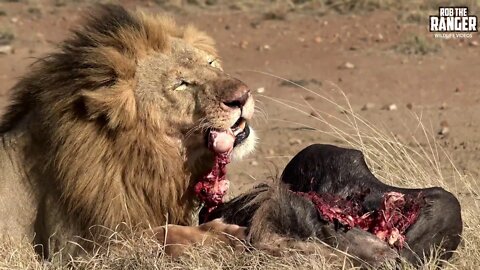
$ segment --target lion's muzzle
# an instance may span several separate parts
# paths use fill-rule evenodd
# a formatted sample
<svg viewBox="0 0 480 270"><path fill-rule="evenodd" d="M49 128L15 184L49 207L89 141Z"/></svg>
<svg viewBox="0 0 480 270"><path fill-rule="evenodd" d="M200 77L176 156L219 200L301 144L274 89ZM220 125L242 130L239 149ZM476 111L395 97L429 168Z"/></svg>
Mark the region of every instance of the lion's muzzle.
<svg viewBox="0 0 480 270"><path fill-rule="evenodd" d="M231 78L233 79L223 80L219 86L223 91L224 95L222 95L221 105L224 110L241 109L244 107L251 95L250 90L246 84L241 81L237 79Z"/></svg>
<svg viewBox="0 0 480 270"><path fill-rule="evenodd" d="M250 90L248 86L240 80L229 76L221 80L216 81L214 87L216 90L216 97L220 104L220 109L228 115L226 125L210 128L206 134L207 144L209 149L218 154L232 151L235 146L242 144L243 141L248 138L250 131L248 124L248 120L252 118L254 110L254 101Z"/></svg>

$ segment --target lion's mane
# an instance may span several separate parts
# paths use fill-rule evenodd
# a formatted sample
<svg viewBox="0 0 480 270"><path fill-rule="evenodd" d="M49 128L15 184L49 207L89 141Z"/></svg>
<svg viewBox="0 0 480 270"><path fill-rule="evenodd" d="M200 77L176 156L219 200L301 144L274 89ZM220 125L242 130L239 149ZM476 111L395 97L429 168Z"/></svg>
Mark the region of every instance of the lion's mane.
<svg viewBox="0 0 480 270"><path fill-rule="evenodd" d="M38 185L40 201L45 196L50 196L49 202L39 212L48 212L50 207L54 205L84 229L97 225L113 228L120 223L138 224L145 223L154 226L163 225L167 222L179 224L191 224L191 214L195 206L194 197L190 191L191 177L185 169L184 158L175 143L161 136L167 130L160 117L147 109L137 110L142 103L137 101L134 93L137 62L147 54L168 50L168 38L180 38L202 50L215 54L212 40L206 35L192 27L179 28L168 18L129 13L120 7L107 5L90 14L84 27L75 31L73 37L62 44L59 51L37 61L30 72L13 88L13 98L0 126L0 133L23 129L26 142L22 148L23 158L29 166L27 174L33 179L42 179ZM138 119L150 119L145 122Z"/></svg>

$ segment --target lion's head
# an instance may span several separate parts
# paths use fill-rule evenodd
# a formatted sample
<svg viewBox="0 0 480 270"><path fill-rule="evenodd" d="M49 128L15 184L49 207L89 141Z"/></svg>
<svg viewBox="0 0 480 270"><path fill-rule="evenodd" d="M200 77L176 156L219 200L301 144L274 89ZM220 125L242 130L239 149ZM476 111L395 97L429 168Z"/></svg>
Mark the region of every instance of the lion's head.
<svg viewBox="0 0 480 270"><path fill-rule="evenodd" d="M171 223L188 224L195 204L192 189L196 179L212 165L213 155L208 148L208 139L215 132L212 150L220 152L233 150L234 157L241 157L253 149L255 137L248 123L254 111L254 102L248 87L239 80L225 73L222 69L211 38L190 26L183 28L177 27L171 19L130 13L117 6L101 6L73 36L61 45L61 50L37 62L30 73L14 88L14 100L0 128L4 132L22 125L27 127L31 142L25 149L25 156L33 165L32 174L52 190L58 200L66 206L68 216L78 217L84 225L100 224L111 227L121 222L148 222L152 225L163 225L167 218Z"/></svg>
<svg viewBox="0 0 480 270"><path fill-rule="evenodd" d="M225 151L229 148L234 146L233 155L240 158L252 150L254 143L254 137L248 123L252 117L254 109L254 102L249 89L243 82L229 75L222 70L220 61L213 46L213 41L204 34L191 27L187 27L182 33L172 33L163 50L159 52L153 52L140 59L137 63L135 78L136 83L135 94L141 105L136 109L148 112L136 116L144 119L148 123L155 123L159 121L168 127L167 132L169 136L180 140L187 150L190 165L201 164L207 149L206 137L210 131L226 132L234 135L232 142L227 139L218 142L214 148L219 151ZM156 112L152 117L152 112ZM157 119L161 115L161 120Z"/></svg>

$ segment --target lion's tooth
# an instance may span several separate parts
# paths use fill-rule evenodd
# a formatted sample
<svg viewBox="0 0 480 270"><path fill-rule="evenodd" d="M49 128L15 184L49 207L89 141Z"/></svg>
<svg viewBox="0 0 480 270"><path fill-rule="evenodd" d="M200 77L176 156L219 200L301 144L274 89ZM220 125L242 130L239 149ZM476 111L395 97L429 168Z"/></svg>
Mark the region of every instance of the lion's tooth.
<svg viewBox="0 0 480 270"><path fill-rule="evenodd" d="M244 130L242 129L238 128L234 131L234 135L236 136L242 132Z"/></svg>
<svg viewBox="0 0 480 270"><path fill-rule="evenodd" d="M246 121L244 120L242 120L238 127L238 129L243 130L244 129L246 125Z"/></svg>

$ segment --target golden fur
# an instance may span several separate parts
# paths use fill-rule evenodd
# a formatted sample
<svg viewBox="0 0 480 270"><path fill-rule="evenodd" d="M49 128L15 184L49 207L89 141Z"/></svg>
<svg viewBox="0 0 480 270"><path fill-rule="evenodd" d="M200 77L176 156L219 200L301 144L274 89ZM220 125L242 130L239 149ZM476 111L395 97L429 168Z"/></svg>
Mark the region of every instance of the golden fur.
<svg viewBox="0 0 480 270"><path fill-rule="evenodd" d="M30 213L20 218L21 222L10 221L2 226L3 233L12 235L12 227L20 228L13 235L36 235L36 242L45 245L52 241L60 246L78 236L90 239L101 234L95 225L112 229L121 224L132 226L159 226L167 224L191 225L195 223L195 212L198 206L192 188L196 181L212 165L213 157L206 147L204 131L208 128L229 128L242 115L252 116L253 100L249 99L242 110L225 111L219 104L232 94L223 86L240 82L224 73L220 68L213 40L205 34L190 26L183 28L176 26L173 20L163 17L129 13L119 6L102 6L89 16L83 28L75 31L73 37L62 43L60 51L39 60L32 69L13 89L12 102L0 125L0 133L4 143L0 148L0 197L13 189L19 189L22 196L10 199L6 194L0 201L0 218L19 214L14 212ZM236 155L241 156L252 149L254 137L253 133L245 143L236 148ZM24 204L29 209L11 210L12 205ZM55 241L49 238L55 234Z"/></svg>

